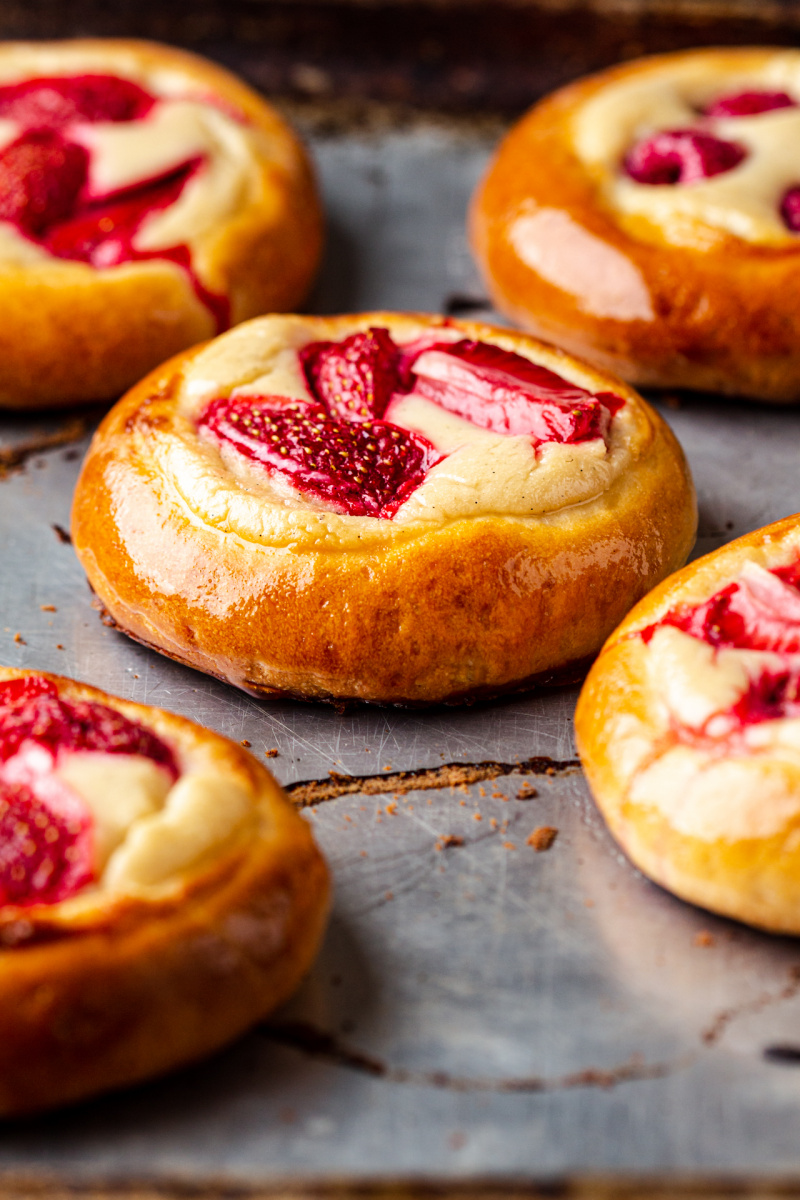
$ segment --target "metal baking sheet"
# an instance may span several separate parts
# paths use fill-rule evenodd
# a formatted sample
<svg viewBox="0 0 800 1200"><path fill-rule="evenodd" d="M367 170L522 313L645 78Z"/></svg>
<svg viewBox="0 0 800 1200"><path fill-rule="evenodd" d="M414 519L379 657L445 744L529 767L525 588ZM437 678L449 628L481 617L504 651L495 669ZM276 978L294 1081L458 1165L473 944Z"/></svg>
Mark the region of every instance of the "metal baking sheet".
<svg viewBox="0 0 800 1200"><path fill-rule="evenodd" d="M183 712L271 757L270 765L306 809L333 869L337 898L323 953L297 997L267 1024L209 1062L140 1088L0 1129L0 1178L57 1179L71 1186L137 1180L174 1188L210 1181L263 1187L285 1179L547 1179L598 1173L726 1172L784 1176L800 1171L800 942L763 936L688 907L644 880L617 851L602 827L573 756L574 688L483 707L408 712L262 703L147 651L101 625L68 540L70 496L87 440L70 414L35 421L5 418L0 426L0 661L72 674L124 696ZM482 293L462 232L466 202L492 147L490 133L420 121L405 130L314 137L314 150L331 223L326 266L310 307L322 312L381 308L482 312ZM658 399L688 454L700 494L699 553L799 508L800 411L777 411L701 397ZM537 854L525 841L542 824L559 830L551 849Z"/></svg>

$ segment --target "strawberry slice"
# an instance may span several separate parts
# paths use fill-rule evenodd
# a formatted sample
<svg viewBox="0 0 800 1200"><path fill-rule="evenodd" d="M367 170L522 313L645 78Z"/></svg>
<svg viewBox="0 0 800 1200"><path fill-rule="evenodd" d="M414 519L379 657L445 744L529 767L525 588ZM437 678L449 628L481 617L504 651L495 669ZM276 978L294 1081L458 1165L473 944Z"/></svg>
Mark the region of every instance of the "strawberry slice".
<svg viewBox="0 0 800 1200"><path fill-rule="evenodd" d="M536 445L548 442L573 443L606 435L610 418L624 402L608 392L595 396L524 357L492 345L465 339L455 344L445 343L421 353L412 366L415 392L482 428L510 435L529 435Z"/></svg>
<svg viewBox="0 0 800 1200"><path fill-rule="evenodd" d="M59 697L54 684L35 676L0 685L0 764L17 755L24 744L30 743L47 748L54 759L61 749L69 751L94 751L144 756L151 759L169 771L173 778L178 778L178 769L172 750L157 735L108 706L94 702L64 700Z"/></svg>
<svg viewBox="0 0 800 1200"><path fill-rule="evenodd" d="M789 107L796 107L797 103L786 91L746 90L720 97L705 110L705 115L709 117L743 117L752 116Z"/></svg>
<svg viewBox="0 0 800 1200"><path fill-rule="evenodd" d="M201 161L196 159L182 165L161 178L146 181L112 198L96 203L49 229L42 240L50 253L61 258L87 262L96 267L106 267L141 258L168 256L166 251L137 253L131 241L144 220L151 212L164 210L175 202L189 179L199 167Z"/></svg>
<svg viewBox="0 0 800 1200"><path fill-rule="evenodd" d="M88 74L74 77L42 77L0 86L0 117L13 120L27 128L59 128L77 122L122 122L140 119L148 113L155 103L155 98L133 81L110 75Z"/></svg>
<svg viewBox="0 0 800 1200"><path fill-rule="evenodd" d="M28 905L38 903L55 903L73 896L93 879L91 819L87 806L66 786L48 787L48 801L41 800L27 785L0 780L0 905Z"/></svg>
<svg viewBox="0 0 800 1200"><path fill-rule="evenodd" d="M623 166L628 175L638 183L649 185L665 185L686 184L715 176L735 168L747 156L745 148L733 142L720 139L708 133L690 129L679 129L658 133L639 142L626 156Z"/></svg>
<svg viewBox="0 0 800 1200"><path fill-rule="evenodd" d="M800 592L795 584L792 567L769 571L755 563L747 562L738 582L730 584L701 605L694 607L681 606L667 615L661 623L672 625L714 646L788 653L800 653ZM648 627L645 640L649 640L657 626Z"/></svg>
<svg viewBox="0 0 800 1200"><path fill-rule="evenodd" d="M334 416L345 421L366 421L383 416L393 393L399 388L398 365L401 353L385 328L371 328L367 331L354 334L339 342L316 342L303 347L298 353L311 394Z"/></svg>
<svg viewBox="0 0 800 1200"><path fill-rule="evenodd" d="M89 155L85 148L66 141L59 133L45 130L33 130L24 134L0 150L0 220L11 221L29 236L38 237L49 226L65 218L72 212L88 174Z"/></svg>
<svg viewBox="0 0 800 1200"><path fill-rule="evenodd" d="M321 405L305 402L289 402L279 397L244 397L212 400L198 423L221 442L228 442L246 456L289 478L298 490L336 505L347 515L390 518L419 485L429 469L440 457L429 442L420 436L381 421L335 420Z"/></svg>

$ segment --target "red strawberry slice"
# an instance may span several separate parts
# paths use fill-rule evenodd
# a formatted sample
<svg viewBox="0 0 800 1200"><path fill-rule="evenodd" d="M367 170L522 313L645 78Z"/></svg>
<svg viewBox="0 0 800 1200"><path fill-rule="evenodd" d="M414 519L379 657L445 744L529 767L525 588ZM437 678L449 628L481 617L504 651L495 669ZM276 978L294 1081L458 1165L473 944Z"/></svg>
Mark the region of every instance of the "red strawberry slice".
<svg viewBox="0 0 800 1200"><path fill-rule="evenodd" d="M486 343L466 340L453 344L444 344L421 353L412 367L415 391L450 411L485 429L509 435L529 435L536 444L551 442L572 443L603 436L607 430L610 416L622 406L623 400L609 393L593 396L585 390L521 356Z"/></svg>
<svg viewBox="0 0 800 1200"><path fill-rule="evenodd" d="M381 421L335 421L320 405L304 402L288 402L279 397L218 399L211 402L198 423L220 441L231 443L237 450L266 467L287 476L300 491L336 505L349 516L391 517L423 480L428 470L440 457L426 439Z"/></svg>
<svg viewBox="0 0 800 1200"><path fill-rule="evenodd" d="M649 185L666 185L685 184L712 177L733 169L746 157L746 150L736 143L718 138L710 134L690 129L662 131L640 142L629 152L624 161L624 169L636 182Z"/></svg>
<svg viewBox="0 0 800 1200"><path fill-rule="evenodd" d="M780 209L781 216L785 224L790 231L795 232L800 231L800 185L796 185L787 190L781 202Z"/></svg>
<svg viewBox="0 0 800 1200"><path fill-rule="evenodd" d="M366 421L383 416L392 395L399 388L398 367L400 352L385 328L371 328L365 332L356 333L339 342L316 342L303 347L298 354L311 394L326 407L331 415L345 421Z"/></svg>
<svg viewBox="0 0 800 1200"><path fill-rule="evenodd" d="M32 677L24 680L14 680L0 686L0 762L6 762L18 753L23 745L32 743L47 748L54 759L60 750L105 752L147 757L164 767L175 779L179 774L173 752L157 735L108 706L93 702L60 699L54 684Z"/></svg>
<svg viewBox="0 0 800 1200"><path fill-rule="evenodd" d="M738 582L730 584L700 606L678 608L665 617L663 623L672 625L716 647L729 647L787 653L800 653L800 594L790 574L791 568L781 569L781 573L769 571L751 563L746 566ZM647 630L647 641L655 630L654 625Z"/></svg>
<svg viewBox="0 0 800 1200"><path fill-rule="evenodd" d="M746 90L718 98L705 111L705 115L711 117L747 117L789 107L796 107L797 103L786 91Z"/></svg>
<svg viewBox="0 0 800 1200"><path fill-rule="evenodd" d="M67 142L57 133L44 130L36 130L26 133L0 150L0 220L11 221L27 234L36 237L49 226L70 214L87 179L89 155L83 147Z"/></svg>
<svg viewBox="0 0 800 1200"><path fill-rule="evenodd" d="M74 77L39 77L0 87L0 117L14 120L26 128L58 128L76 122L121 122L139 119L146 115L155 103L155 98L133 81L109 75L87 74Z"/></svg>
<svg viewBox="0 0 800 1200"><path fill-rule="evenodd" d="M91 821L89 810L75 794L52 777L46 801L40 798L27 785L0 780L0 905L28 905L36 903L54 903L67 899L89 883L93 879Z"/></svg>
<svg viewBox="0 0 800 1200"><path fill-rule="evenodd" d="M164 210L176 201L189 179L199 167L200 160L191 160L159 179L145 181L112 198L96 203L48 230L43 239L48 251L58 257L86 262L96 267L106 267L139 258L166 256L164 251L139 253L132 247L132 239L144 220L151 212Z"/></svg>

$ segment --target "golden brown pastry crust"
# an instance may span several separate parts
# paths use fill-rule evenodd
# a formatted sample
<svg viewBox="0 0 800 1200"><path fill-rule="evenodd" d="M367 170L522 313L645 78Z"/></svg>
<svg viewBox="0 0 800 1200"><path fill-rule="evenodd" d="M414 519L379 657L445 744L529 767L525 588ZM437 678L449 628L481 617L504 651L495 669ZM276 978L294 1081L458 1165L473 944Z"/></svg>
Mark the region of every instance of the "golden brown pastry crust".
<svg viewBox="0 0 800 1200"><path fill-rule="evenodd" d="M634 863L649 877L682 898L729 917L776 932L800 933L800 819L796 815L770 836L702 838L679 831L659 808L631 800L630 792L640 767L648 764L642 746L654 747L664 739L664 720L658 704L659 690L647 669L648 648L638 634L680 604L700 605L736 578L745 562L753 561L767 568L788 564L800 556L800 521L795 515L740 538L672 575L645 597L607 641L588 676L579 699L575 719L578 750L593 794L612 832ZM759 803L770 774L769 754L747 756L754 799ZM793 790L800 791L800 766L783 761L781 769L793 782Z"/></svg>
<svg viewBox="0 0 800 1200"><path fill-rule="evenodd" d="M158 1075L214 1051L256 1023L291 994L310 965L321 938L327 914L329 886L327 870L306 823L295 813L269 772L236 744L172 713L124 701L60 676L1 668L0 681L34 673L56 683L62 696L107 704L166 739L180 757L200 745L217 767L245 790L263 817L258 830L209 858L201 868L150 895L104 895L77 907L73 902L0 909L0 1115L8 1116L41 1110Z"/></svg>
<svg viewBox="0 0 800 1200"><path fill-rule="evenodd" d="M76 492L72 528L75 548L91 583L114 622L126 633L171 656L256 694L400 704L458 702L520 688L595 653L609 631L651 585L685 560L695 535L694 491L681 450L666 424L630 389L603 373L588 370L594 387L624 395L634 414L633 463L597 498L531 519L488 515L420 529L392 542L393 522L385 521L386 543L363 550L270 545L227 532L193 516L158 462L159 445L177 426L175 395L197 349L173 360L133 389L104 420L89 451ZM389 332L446 323L440 318L378 314L327 319L306 317L311 339L339 338L368 325L388 326ZM448 322L464 336L487 340L503 338L505 347L566 357L524 335L474 323Z"/></svg>
<svg viewBox="0 0 800 1200"><path fill-rule="evenodd" d="M187 274L173 262L153 259L101 270L55 258L21 267L0 264L0 408L42 408L114 398L164 359L214 333L214 318L195 293ZM179 70L201 93L212 94L242 113L265 138L259 161L261 197L221 224L203 247L203 259L212 292L229 298L232 325L262 312L294 309L303 301L318 264L322 245L322 218L312 167L302 144L271 105L226 70L198 56L167 46L136 40L77 39L66 43L7 43L0 45L0 63L16 54L62 50L64 55L131 54L143 68Z"/></svg>
<svg viewBox="0 0 800 1200"><path fill-rule="evenodd" d="M800 400L800 245L769 248L719 232L705 249L657 242L651 229L646 240L638 237L602 199L596 178L580 160L573 145L572 124L580 109L604 88L689 59L746 71L758 69L775 51L768 49L697 50L650 58L616 67L572 84L537 104L506 136L473 200L470 221L472 247L497 307L523 327L638 384L704 389L781 403ZM509 234L518 216L542 209L557 211L569 218L553 225L548 237L566 246L576 226L620 258L621 278L649 299L652 318L621 319L592 314L592 279L581 296L554 285L521 259Z"/></svg>

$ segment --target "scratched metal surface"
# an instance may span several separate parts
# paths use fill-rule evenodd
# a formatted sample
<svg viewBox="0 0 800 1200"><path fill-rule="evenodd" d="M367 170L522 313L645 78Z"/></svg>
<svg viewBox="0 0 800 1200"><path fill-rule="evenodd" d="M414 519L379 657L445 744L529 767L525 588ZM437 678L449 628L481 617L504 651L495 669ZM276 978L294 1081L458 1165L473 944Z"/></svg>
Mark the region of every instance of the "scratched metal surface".
<svg viewBox="0 0 800 1200"><path fill-rule="evenodd" d="M308 813L334 871L337 902L323 954L297 998L269 1025L206 1064L131 1092L0 1130L0 1173L25 1171L68 1178L268 1181L287 1176L555 1176L593 1171L723 1170L780 1174L800 1170L800 1072L775 1057L773 1048L800 1043L800 944L748 932L684 906L640 878L609 843L576 767L534 778L512 775L467 788L408 792L391 807L391 796L344 795ZM492 706L424 712L355 711L260 703L148 652L100 625L71 549L52 529L68 526L70 497L85 440L34 455L0 481L0 661L75 674L119 694L176 709L262 751L277 747L271 766L283 782L462 763L573 758L572 690ZM312 307L323 312L378 307L440 310L482 296L462 236L465 203L490 151L487 137L429 125L383 136L349 135L316 140L315 149L330 216L330 252ZM700 493L702 550L797 509L800 412L778 412L696 398L664 411L688 452ZM7 448L64 424L60 418L38 423L5 419L0 426L0 446ZM536 854L525 839L540 824L560 830L551 850ZM517 799L524 782L538 789L534 798Z"/></svg>

